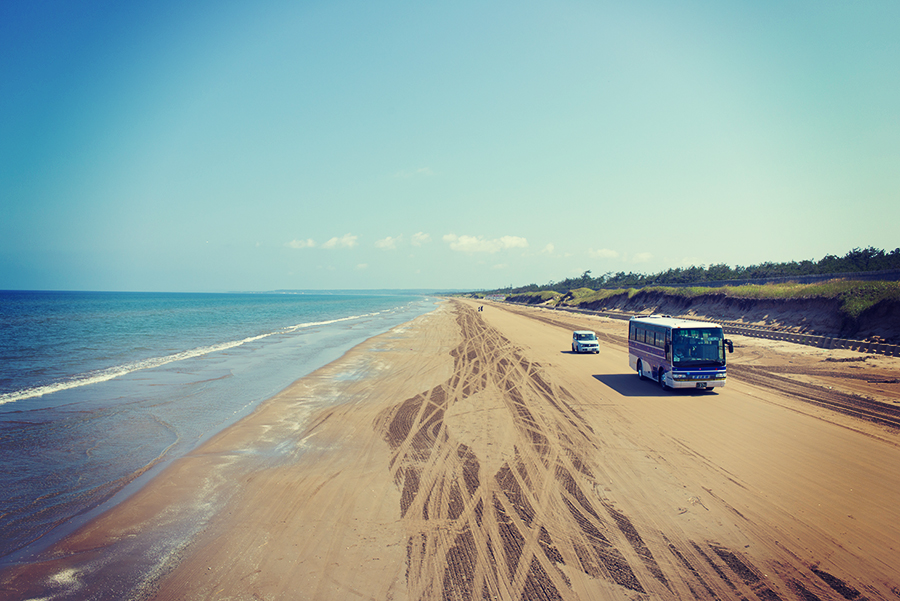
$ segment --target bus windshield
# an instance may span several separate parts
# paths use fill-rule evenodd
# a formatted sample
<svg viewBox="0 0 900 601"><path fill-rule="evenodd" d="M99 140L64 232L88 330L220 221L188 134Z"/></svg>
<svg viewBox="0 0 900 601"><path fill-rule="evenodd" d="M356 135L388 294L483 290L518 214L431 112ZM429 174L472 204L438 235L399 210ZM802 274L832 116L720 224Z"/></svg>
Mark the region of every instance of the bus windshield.
<svg viewBox="0 0 900 601"><path fill-rule="evenodd" d="M725 365L725 353L724 336L722 328L686 328L672 330L673 358L673 365L683 367L694 366Z"/></svg>

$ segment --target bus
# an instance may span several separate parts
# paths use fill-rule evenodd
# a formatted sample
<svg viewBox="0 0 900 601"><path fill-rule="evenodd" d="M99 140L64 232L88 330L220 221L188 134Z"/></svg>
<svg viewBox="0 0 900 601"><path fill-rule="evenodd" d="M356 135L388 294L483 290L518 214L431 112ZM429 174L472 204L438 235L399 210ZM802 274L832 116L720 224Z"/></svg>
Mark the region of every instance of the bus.
<svg viewBox="0 0 900 601"><path fill-rule="evenodd" d="M723 328L717 324L673 318L669 316L652 315L645 317L632 317L629 322L629 366L638 372L640 378L656 380L664 390L682 388L705 389L724 386L726 377L726 348L729 353L733 352L733 343L724 337Z"/></svg>

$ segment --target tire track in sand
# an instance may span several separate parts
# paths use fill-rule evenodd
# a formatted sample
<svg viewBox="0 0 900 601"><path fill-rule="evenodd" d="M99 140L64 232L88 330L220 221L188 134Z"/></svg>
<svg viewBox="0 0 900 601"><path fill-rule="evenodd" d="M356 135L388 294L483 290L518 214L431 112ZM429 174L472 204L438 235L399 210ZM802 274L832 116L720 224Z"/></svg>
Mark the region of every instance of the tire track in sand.
<svg viewBox="0 0 900 601"><path fill-rule="evenodd" d="M379 416L377 425L394 452L389 469L401 492L401 513L410 532L407 543L407 580L411 599L575 599L567 569L576 569L612 586L640 595L646 592L642 581L653 578L663 587L669 586L656 560L626 516L609 506L589 500L583 490L591 490L592 474L582 455L584 448L595 449L591 428L572 407L574 400L565 389L545 380L540 366L531 362L495 330L487 326L473 309L457 304L457 321L464 339L452 353L456 365L448 382L408 399Z"/></svg>
<svg viewBox="0 0 900 601"><path fill-rule="evenodd" d="M542 367L529 359L466 304L453 303L463 340L453 352L454 374L442 384L403 401L380 414L375 425L392 449L390 472L401 493L400 510L407 532L407 588L411 600L463 599L546 600L600 598L760 599L766 601L784 600L863 599L863 593L816 565L809 565L783 548L779 560L757 567L747 555L711 539L699 542L683 531L648 515L629 516L596 490L597 483L621 477L621 467L596 464L604 455L604 434L596 431L574 408L580 402L564 388L545 376Z"/></svg>

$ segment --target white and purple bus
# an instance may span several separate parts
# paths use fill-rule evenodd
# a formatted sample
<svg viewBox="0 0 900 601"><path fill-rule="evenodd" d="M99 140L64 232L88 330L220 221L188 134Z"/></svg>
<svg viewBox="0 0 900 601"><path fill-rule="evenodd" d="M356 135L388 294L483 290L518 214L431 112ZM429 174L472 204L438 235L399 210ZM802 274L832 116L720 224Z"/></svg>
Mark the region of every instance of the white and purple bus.
<svg viewBox="0 0 900 601"><path fill-rule="evenodd" d="M726 377L726 349L733 353L733 343L724 337L723 328L717 324L673 318L669 316L632 317L629 323L629 366L637 371L641 379L649 378L658 381L662 388L684 388L705 389L724 386Z"/></svg>

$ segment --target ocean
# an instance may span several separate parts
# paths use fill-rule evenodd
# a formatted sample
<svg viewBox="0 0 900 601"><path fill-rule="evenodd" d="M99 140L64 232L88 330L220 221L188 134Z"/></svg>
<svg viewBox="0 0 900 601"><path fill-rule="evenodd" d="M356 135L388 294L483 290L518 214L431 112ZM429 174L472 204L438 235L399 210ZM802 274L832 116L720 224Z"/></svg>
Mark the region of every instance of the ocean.
<svg viewBox="0 0 900 601"><path fill-rule="evenodd" d="M414 293L359 294L333 293L203 294L68 292L12 292L0 292L0 566L26 560L112 505L120 502L168 464L236 421L299 378L336 359L358 343L434 309L436 299Z"/></svg>

